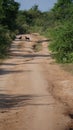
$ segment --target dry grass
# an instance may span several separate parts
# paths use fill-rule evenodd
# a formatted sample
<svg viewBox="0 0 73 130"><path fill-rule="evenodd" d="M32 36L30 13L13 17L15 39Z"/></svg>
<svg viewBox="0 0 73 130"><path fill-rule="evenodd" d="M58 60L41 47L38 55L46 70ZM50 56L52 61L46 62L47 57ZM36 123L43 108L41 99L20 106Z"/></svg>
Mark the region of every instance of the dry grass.
<svg viewBox="0 0 73 130"><path fill-rule="evenodd" d="M3 59L0 59L0 66L3 62Z"/></svg>
<svg viewBox="0 0 73 130"><path fill-rule="evenodd" d="M73 76L73 63L68 63L70 64L63 64L61 65L62 69L72 74Z"/></svg>
<svg viewBox="0 0 73 130"><path fill-rule="evenodd" d="M37 52L41 51L42 49L42 44L38 43L36 44L35 44L32 46L34 51Z"/></svg>

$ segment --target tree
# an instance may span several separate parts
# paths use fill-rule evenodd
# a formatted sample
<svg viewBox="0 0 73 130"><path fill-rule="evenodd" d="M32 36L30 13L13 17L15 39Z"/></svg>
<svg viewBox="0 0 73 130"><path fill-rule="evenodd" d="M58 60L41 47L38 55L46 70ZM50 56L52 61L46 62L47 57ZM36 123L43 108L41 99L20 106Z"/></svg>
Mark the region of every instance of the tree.
<svg viewBox="0 0 73 130"><path fill-rule="evenodd" d="M0 0L0 25L2 21L2 20L4 17L4 15L2 5L2 0Z"/></svg>
<svg viewBox="0 0 73 130"><path fill-rule="evenodd" d="M16 19L19 7L19 3L18 3L13 0L0 0L0 57L1 57L6 55L11 43L11 40L15 37L15 33L12 31L15 31Z"/></svg>
<svg viewBox="0 0 73 130"><path fill-rule="evenodd" d="M15 23L17 22L15 22L17 15L19 7L19 3L18 3L13 0L2 0L2 6L3 12L5 17L3 18L2 23L4 26L9 26L7 27L11 30L14 30L15 28Z"/></svg>
<svg viewBox="0 0 73 130"><path fill-rule="evenodd" d="M58 0L58 4L57 2L52 10L53 13L55 17L54 16L56 23L60 23L58 24L56 24L53 29L52 32L53 41L51 45L50 43L50 47L51 49L55 54L55 58L56 58L58 62L73 62L73 23L72 25L73 21L73 1L71 0Z"/></svg>
<svg viewBox="0 0 73 130"><path fill-rule="evenodd" d="M70 18L70 11L73 12L73 0L58 0L58 2L57 2L52 10L55 16L55 17L57 20L68 19L69 16Z"/></svg>

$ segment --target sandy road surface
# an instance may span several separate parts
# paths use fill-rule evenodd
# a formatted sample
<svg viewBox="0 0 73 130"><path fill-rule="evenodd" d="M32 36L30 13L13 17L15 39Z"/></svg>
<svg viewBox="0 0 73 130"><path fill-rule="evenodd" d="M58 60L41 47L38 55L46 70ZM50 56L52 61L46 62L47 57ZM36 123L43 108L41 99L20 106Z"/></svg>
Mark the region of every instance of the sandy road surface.
<svg viewBox="0 0 73 130"><path fill-rule="evenodd" d="M46 40L43 39L40 36L31 34L33 35L29 36L31 37L31 42L27 41L14 41L14 43L12 45L11 51L11 55L9 59L5 60L3 64L0 68L0 130L66 130L66 128L69 122L70 122L70 118L66 115L65 116L66 107L55 99L54 98L51 94L48 88L51 87L49 83L49 79L51 81L52 80L50 76L48 78L46 74L47 73L47 69L45 67L48 58L50 61L50 55L47 50L46 47ZM42 40L42 44L44 45L44 50L42 47L42 51L38 52L34 52L32 49L32 44L34 44L38 38L39 41L40 37Z"/></svg>

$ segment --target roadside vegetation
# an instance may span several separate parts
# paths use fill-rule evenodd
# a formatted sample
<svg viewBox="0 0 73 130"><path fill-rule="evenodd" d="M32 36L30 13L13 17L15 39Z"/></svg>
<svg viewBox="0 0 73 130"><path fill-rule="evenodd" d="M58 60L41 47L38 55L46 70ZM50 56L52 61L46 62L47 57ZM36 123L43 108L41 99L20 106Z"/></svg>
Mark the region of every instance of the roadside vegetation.
<svg viewBox="0 0 73 130"><path fill-rule="evenodd" d="M51 10L46 12L43 12L39 10L38 5L34 5L31 9L27 10L19 10L19 3L18 3L13 0L1 0L0 3L0 13L1 11L0 20L0 57L5 54L9 47L12 39L14 39L16 34L21 34L38 32L39 33L46 36L49 39L51 39L51 41L49 45L49 50L50 48L57 62L62 63L72 63L73 61L73 0L57 0L57 2Z"/></svg>
<svg viewBox="0 0 73 130"><path fill-rule="evenodd" d="M7 54L10 47L12 41L15 37L16 33L16 19L19 7L19 3L18 3L13 0L0 0L0 58L5 58L5 57Z"/></svg>

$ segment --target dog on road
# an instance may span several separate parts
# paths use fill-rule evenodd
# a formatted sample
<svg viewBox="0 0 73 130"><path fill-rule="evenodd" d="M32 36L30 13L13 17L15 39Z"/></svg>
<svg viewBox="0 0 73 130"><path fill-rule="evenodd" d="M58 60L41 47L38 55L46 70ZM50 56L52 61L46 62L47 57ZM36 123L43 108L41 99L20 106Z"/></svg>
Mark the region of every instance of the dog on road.
<svg viewBox="0 0 73 130"><path fill-rule="evenodd" d="M30 41L30 38L26 36L25 35L25 40Z"/></svg>

